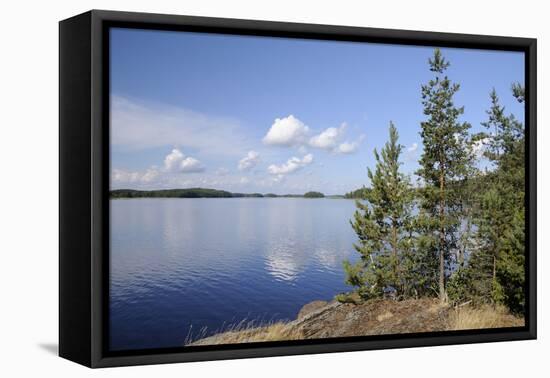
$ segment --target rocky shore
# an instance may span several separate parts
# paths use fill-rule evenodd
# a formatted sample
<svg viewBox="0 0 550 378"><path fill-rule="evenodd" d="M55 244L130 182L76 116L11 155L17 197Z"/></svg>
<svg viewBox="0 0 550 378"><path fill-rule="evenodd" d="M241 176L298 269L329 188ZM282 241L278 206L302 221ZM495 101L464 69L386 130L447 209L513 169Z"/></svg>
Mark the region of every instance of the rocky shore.
<svg viewBox="0 0 550 378"><path fill-rule="evenodd" d="M314 301L303 306L295 320L285 323L276 323L260 327L232 330L195 341L187 345L202 345L225 344L266 341L309 339L390 334L397 334L440 331L459 329L514 327L523 326L524 320L508 313L505 309L492 307L476 308L465 307L457 308L441 304L437 299L425 298L401 301L387 300L374 300L359 304L349 303Z"/></svg>

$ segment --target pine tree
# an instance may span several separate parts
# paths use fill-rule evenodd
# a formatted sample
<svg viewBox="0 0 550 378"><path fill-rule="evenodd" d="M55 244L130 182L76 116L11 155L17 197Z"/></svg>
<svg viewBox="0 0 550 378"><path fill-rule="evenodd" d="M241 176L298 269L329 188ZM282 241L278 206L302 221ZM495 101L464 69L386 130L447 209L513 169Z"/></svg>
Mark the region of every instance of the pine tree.
<svg viewBox="0 0 550 378"><path fill-rule="evenodd" d="M344 262L344 268L347 276L346 283L357 287L357 291L361 297L365 299L382 295L384 289L391 286L397 291L397 295L401 297L408 295L410 289L404 268L411 248L411 223L412 193L409 178L400 171L400 163L399 158L403 148L398 142L398 133L394 125L390 121L389 132L389 140L382 149L380 155L375 148L376 166L374 172L368 167L368 176L371 182L371 188L363 192L365 202L357 199L356 203L357 209L351 224L359 239L358 243L354 244L355 249L360 255L360 259L357 264L352 265L348 261Z"/></svg>
<svg viewBox="0 0 550 378"><path fill-rule="evenodd" d="M525 87L519 83L513 83L511 88L514 96L517 100L519 103L523 103L525 100Z"/></svg>
<svg viewBox="0 0 550 378"><path fill-rule="evenodd" d="M491 107L487 112L489 119L481 124L488 130L483 135L486 145L485 157L493 164L493 170L486 175L484 184L487 189L479 195L480 208L476 215L478 230L477 237L481 244L479 254L489 254L492 263L490 278L491 285L490 300L495 303L504 303L513 310L521 312L524 300L523 296L524 274L524 230L525 211L524 204L525 192L524 145L525 141L523 124L512 115L506 115L494 88L490 95ZM520 103L524 101L524 88L516 83L512 88L513 94ZM472 264L472 270L480 270Z"/></svg>
<svg viewBox="0 0 550 378"><path fill-rule="evenodd" d="M459 84L451 82L445 73L450 64L443 56L439 49L435 49L433 58L429 59L430 70L436 76L422 87L422 102L427 120L421 123L421 133L424 149L420 161L421 168L416 173L421 179L421 207L417 222L421 235L419 242L425 259L426 270L433 267L433 258L437 261L437 270L429 276L436 277L437 282L427 282L428 285L436 285L438 296L442 301L446 300L446 280L452 257L452 252L456 250L458 243L458 233L462 215L464 195L464 185L471 171L472 157L468 144L470 124L458 120L464 111L463 107L457 107L454 103L454 96L460 88Z"/></svg>
<svg viewBox="0 0 550 378"><path fill-rule="evenodd" d="M525 283L524 272L525 252L524 248L525 234L524 224L525 220L524 198L525 194L524 147L525 143L523 125L512 115L506 115L505 108L501 106L495 90L490 93L491 106L487 113L489 119L481 124L486 128L486 132L475 135L473 139L479 146L483 146L483 155L491 164L488 170L477 178L477 189L471 193L476 203L473 213L473 221L477 229L474 240L476 245L472 250L466 266L460 269L453 275L452 294L454 300L471 300L478 303L502 303L515 312L523 312L524 300L523 288ZM516 84L512 88L513 95L520 103L524 101L524 91L522 86Z"/></svg>

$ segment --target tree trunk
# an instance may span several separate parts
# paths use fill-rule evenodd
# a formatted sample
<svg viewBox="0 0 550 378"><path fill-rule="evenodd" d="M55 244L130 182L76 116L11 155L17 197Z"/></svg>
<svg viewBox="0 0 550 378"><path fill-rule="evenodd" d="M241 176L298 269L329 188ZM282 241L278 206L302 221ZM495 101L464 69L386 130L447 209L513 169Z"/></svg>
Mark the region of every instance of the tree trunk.
<svg viewBox="0 0 550 378"><path fill-rule="evenodd" d="M440 183L440 194L439 221L440 225L439 234L439 298L441 302L445 302L446 298L445 285L445 228L444 224L445 216L445 192L444 159L440 159L440 175L439 179Z"/></svg>
<svg viewBox="0 0 550 378"><path fill-rule="evenodd" d="M397 259L398 255L397 238L397 227L395 223L397 222L393 221L392 231L393 241L393 252L393 270L395 281L395 289L401 289L398 268L398 261Z"/></svg>
<svg viewBox="0 0 550 378"><path fill-rule="evenodd" d="M492 277L491 286L492 292L490 293L490 297L494 305L497 301L496 298L496 290L497 286L496 277L496 263L497 259L496 255L496 251L493 251L493 256Z"/></svg>

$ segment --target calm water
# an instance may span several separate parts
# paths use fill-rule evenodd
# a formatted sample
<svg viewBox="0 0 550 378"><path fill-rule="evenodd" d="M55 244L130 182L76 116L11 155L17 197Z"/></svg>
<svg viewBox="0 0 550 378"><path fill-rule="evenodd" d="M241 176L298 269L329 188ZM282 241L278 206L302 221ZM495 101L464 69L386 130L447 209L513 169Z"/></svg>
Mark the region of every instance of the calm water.
<svg viewBox="0 0 550 378"><path fill-rule="evenodd" d="M337 293L347 290L342 269L342 259L355 257L352 245L356 238L348 222L354 211L354 201L331 199L236 198L232 199L132 199L111 201L111 302L110 306L111 336L111 350L182 346L187 336L195 337L202 328L206 327L208 335L246 318L260 321L293 320L302 306L310 301L320 299L329 300Z"/></svg>

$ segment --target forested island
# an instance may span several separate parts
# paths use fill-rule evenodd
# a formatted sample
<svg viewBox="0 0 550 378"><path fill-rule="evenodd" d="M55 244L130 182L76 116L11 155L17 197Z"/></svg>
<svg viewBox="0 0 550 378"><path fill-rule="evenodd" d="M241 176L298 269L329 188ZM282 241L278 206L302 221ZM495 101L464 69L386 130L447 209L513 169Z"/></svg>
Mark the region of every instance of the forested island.
<svg viewBox="0 0 550 378"><path fill-rule="evenodd" d="M187 188L183 189L172 189L150 190L119 189L110 191L110 199L137 198L331 198L336 199L345 197L340 195L334 195L326 196L320 192L311 191L303 194L287 194L279 195L272 193L263 194L261 193L233 193L228 191L205 188Z"/></svg>

